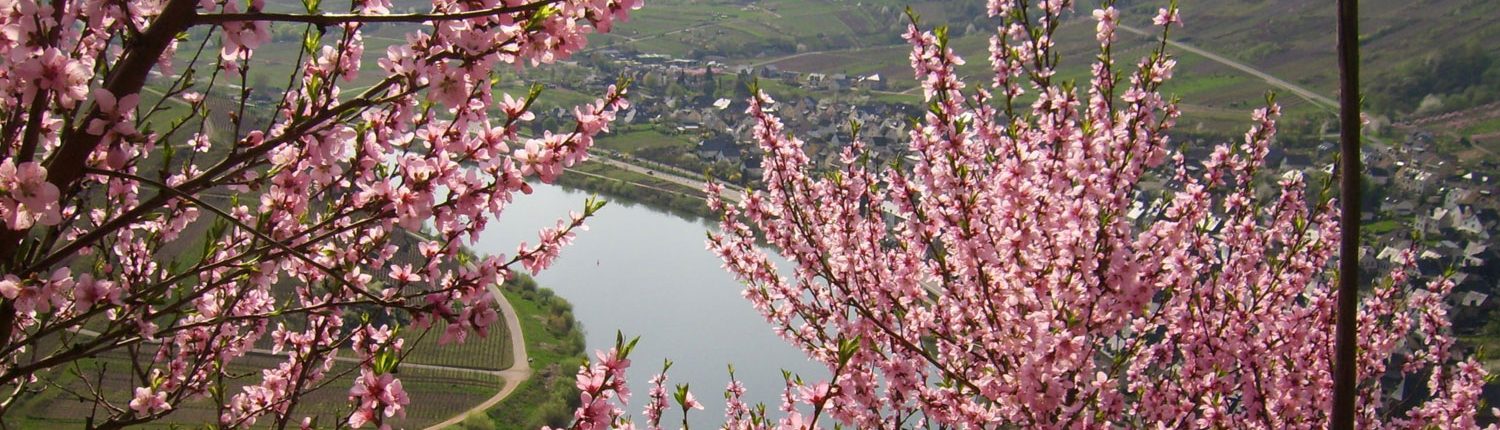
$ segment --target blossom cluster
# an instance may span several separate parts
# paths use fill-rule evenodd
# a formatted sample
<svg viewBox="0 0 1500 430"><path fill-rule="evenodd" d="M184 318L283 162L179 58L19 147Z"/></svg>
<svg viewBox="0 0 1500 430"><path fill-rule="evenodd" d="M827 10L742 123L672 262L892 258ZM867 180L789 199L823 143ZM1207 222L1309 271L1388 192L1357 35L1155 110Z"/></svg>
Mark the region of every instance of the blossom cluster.
<svg viewBox="0 0 1500 430"><path fill-rule="evenodd" d="M501 93L493 84L511 69L555 62L579 51L591 32L604 31L642 5L640 0L434 0L426 12L396 15L389 0L357 0L351 13L330 13L307 1L303 13L270 12L264 0L60 1L0 1L0 265L0 384L10 396L74 384L101 387L100 375L69 375L54 370L108 353L132 359L131 401L122 405L109 390L93 390L92 424L101 427L143 423L171 415L186 400L216 401L223 427L311 422L300 402L305 394L345 377L350 406L341 426L388 426L408 410L411 401L393 372L404 346L398 332L418 333L442 323L442 343L486 335L499 318L491 289L518 269L544 270L599 205L595 203L541 231L538 241L511 254L472 258L461 251L537 180L545 182L587 158L594 139L628 103L625 81L573 110L576 122L536 136L522 134L539 91L519 96ZM374 21L410 30L371 64L366 64L365 27ZM261 369L251 383L229 386L231 365L252 353L272 355L281 363ZM251 88L251 74L285 71L288 88L269 104L251 101L270 88ZM295 68L267 71L255 54L270 49L297 51ZM301 33L294 46L271 40L272 30ZM336 369L334 362L355 359L353 370Z"/></svg>
<svg viewBox="0 0 1500 430"><path fill-rule="evenodd" d="M728 428L805 429L834 423L849 428L1328 428L1331 421L1338 207L1326 184L1312 184L1299 172L1269 172L1264 160L1276 138L1279 109L1272 97L1252 114L1243 141L1216 146L1207 159L1188 161L1169 138L1181 110L1161 90L1178 64L1166 49L1166 34L1184 22L1175 2L1153 18L1163 38L1130 68L1118 68L1112 47L1121 13L1108 0L1095 11L1098 51L1087 86L1056 80L1055 32L1075 7L1069 0L991 0L988 12L1001 23L989 46L993 80L973 88L957 73L964 60L950 48L945 31L908 27L911 66L929 107L911 129L906 154L891 166L873 165L857 134L834 169L821 170L805 154L803 141L787 133L767 94L755 94L745 112L755 121L753 137L764 154L764 187L734 204L712 197L709 205L722 214L719 232L710 233L708 246L745 285L744 295L782 337L828 368L831 379L813 382L788 377L779 419L747 408L734 381L726 391ZM1415 280L1409 260L1392 268L1361 303L1358 428L1475 428L1486 373L1474 359L1455 355L1443 297L1453 288L1451 279ZM793 265L789 272L773 265L761 244L768 244ZM1428 395L1396 401L1395 391Z"/></svg>

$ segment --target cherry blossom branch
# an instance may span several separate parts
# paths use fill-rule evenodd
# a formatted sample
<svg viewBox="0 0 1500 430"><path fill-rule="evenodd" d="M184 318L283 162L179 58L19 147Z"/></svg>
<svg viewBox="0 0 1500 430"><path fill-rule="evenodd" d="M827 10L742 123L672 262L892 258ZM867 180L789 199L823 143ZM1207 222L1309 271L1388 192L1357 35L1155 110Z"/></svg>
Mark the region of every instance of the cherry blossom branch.
<svg viewBox="0 0 1500 430"><path fill-rule="evenodd" d="M245 224L230 214L193 196L193 195L166 184L142 177L126 173L90 168L85 168L86 173L96 174L131 180L150 185L176 197L180 198L215 214L245 231L268 243L273 247L283 250L288 255L318 269L328 275L330 279L344 287L369 298L377 303L383 303L384 300L371 294L363 289L349 283L342 274L314 260L303 252L293 249L288 245L271 237L259 229Z"/></svg>
<svg viewBox="0 0 1500 430"><path fill-rule="evenodd" d="M190 25L217 25L229 22L261 21L303 23L324 26L332 26L355 23L420 23L469 19L521 12L535 11L564 0L541 0L517 6L504 6L460 12L446 13L421 13L366 15L356 14L299 14L260 12L201 14L194 17Z"/></svg>
<svg viewBox="0 0 1500 430"><path fill-rule="evenodd" d="M104 79L104 87L112 94L122 97L140 92L150 71L157 63L169 44L187 25L196 13L196 0L170 0L156 19L132 46ZM80 176L89 154L99 142L102 136L74 129L69 135L74 138L66 141L54 154L49 164L48 181L57 185L59 189L68 190ZM81 123L86 125L93 119L102 119L103 113L96 103ZM4 241L0 241L0 246L5 246Z"/></svg>

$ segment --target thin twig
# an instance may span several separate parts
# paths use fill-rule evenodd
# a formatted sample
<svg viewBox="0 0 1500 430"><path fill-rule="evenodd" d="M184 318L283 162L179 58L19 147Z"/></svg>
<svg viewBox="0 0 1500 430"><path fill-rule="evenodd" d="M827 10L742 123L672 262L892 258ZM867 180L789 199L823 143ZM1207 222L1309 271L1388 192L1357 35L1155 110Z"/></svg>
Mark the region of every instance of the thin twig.
<svg viewBox="0 0 1500 430"><path fill-rule="evenodd" d="M354 23L417 23L469 19L496 15L539 10L546 6L562 1L560 0L542 0L518 6L505 6L454 13L421 13L372 15L350 14L299 14L262 12L228 13L197 15L192 21L191 25L218 25L231 22L260 21L304 23L323 26L333 26Z"/></svg>

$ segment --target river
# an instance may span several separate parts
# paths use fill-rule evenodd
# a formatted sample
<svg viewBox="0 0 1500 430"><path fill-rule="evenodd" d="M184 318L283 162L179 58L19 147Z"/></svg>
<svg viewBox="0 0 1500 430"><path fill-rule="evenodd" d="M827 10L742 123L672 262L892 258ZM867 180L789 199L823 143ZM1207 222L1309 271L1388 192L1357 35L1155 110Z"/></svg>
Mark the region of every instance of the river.
<svg viewBox="0 0 1500 430"><path fill-rule="evenodd" d="M746 403L764 402L770 412L779 407L783 369L803 375L805 379L826 379L827 369L808 360L802 352L773 334L770 326L740 294L743 286L721 267L721 261L706 249L705 231L717 227L705 221L688 219L628 202L613 201L587 222L589 230L578 232L575 242L563 250L555 265L536 277L539 285L552 289L572 303L575 316L583 325L589 350L612 348L617 330L642 339L633 353L629 376L632 399L627 411L641 423L651 375L660 370L663 358L674 361L667 385L669 396L675 384L687 383L706 409L689 415L694 428L717 428L722 421L723 391L728 381L727 365L734 364L737 378L747 386ZM518 242L536 243L538 228L553 225L571 210L581 212L587 193L536 183L534 194L519 197L481 237L477 247L481 252L514 255ZM662 419L665 424L680 422L681 416L674 402Z"/></svg>

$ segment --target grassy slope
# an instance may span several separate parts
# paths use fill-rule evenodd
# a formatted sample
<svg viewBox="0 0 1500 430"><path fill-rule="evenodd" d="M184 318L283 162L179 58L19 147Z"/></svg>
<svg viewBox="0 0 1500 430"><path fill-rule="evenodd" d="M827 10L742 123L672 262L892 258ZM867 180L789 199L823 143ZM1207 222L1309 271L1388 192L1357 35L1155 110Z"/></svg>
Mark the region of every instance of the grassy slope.
<svg viewBox="0 0 1500 430"><path fill-rule="evenodd" d="M1273 74L1332 96L1336 85L1336 72L1334 60L1333 3L1305 0L1202 0L1182 3L1186 25L1179 34L1181 40L1264 69ZM1367 0L1361 2L1361 59L1367 75L1376 75L1401 63L1427 56L1438 47L1465 41L1489 41L1500 35L1500 3L1483 0L1437 0L1418 2L1390 0ZM1153 10L1158 6L1143 3L1129 13L1127 21L1139 23L1148 18L1146 9ZM1491 50L1500 50L1500 45L1485 43Z"/></svg>
<svg viewBox="0 0 1500 430"><path fill-rule="evenodd" d="M598 139L598 145L605 149L617 151L624 153L635 154L641 151L657 148L670 147L685 150L691 150L694 144L685 136L673 136L662 133L654 128L639 126L622 126L610 134Z"/></svg>

